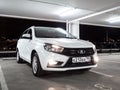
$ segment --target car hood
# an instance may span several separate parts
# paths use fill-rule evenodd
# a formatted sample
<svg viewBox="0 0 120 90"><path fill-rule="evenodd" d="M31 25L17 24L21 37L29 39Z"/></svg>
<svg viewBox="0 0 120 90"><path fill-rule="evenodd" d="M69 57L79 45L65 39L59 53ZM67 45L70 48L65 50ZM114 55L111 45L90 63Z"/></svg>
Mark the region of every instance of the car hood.
<svg viewBox="0 0 120 90"><path fill-rule="evenodd" d="M55 39L57 38L37 38L36 40L41 43L46 43L58 45L63 47L76 48L80 48L85 47L83 48L87 47L85 48L92 47L93 47L93 44L91 42L83 40L75 39L59 38Z"/></svg>

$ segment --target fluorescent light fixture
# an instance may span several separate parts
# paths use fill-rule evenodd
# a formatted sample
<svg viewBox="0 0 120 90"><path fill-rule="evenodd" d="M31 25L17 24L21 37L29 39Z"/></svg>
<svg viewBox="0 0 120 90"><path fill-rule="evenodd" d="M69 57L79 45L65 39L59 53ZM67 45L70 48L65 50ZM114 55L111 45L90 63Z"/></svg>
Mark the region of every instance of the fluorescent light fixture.
<svg viewBox="0 0 120 90"><path fill-rule="evenodd" d="M106 20L107 22L111 23L115 23L120 22L120 16L115 16L117 17L108 18L110 19Z"/></svg>
<svg viewBox="0 0 120 90"><path fill-rule="evenodd" d="M73 15L78 13L79 11L79 9L76 9L72 8L70 9L65 11L60 14L61 17L64 17Z"/></svg>
<svg viewBox="0 0 120 90"><path fill-rule="evenodd" d="M59 11L58 9L56 14L60 16L61 17L65 17L74 15L80 12L81 10L76 8L69 7L65 7L61 8Z"/></svg>
<svg viewBox="0 0 120 90"><path fill-rule="evenodd" d="M69 21L69 23L72 22L83 20L89 18L97 16L114 10L120 9L120 6L116 6L118 7L115 7L101 11L97 12L93 13L95 12L89 12L88 15L75 19L71 21ZM91 13L91 14L90 15L90 13Z"/></svg>

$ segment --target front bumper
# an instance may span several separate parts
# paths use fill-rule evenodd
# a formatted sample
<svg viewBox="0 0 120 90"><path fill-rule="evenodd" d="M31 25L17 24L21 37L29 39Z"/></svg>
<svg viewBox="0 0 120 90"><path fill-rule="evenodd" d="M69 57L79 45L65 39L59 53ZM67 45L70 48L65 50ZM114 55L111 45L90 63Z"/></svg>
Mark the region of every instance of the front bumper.
<svg viewBox="0 0 120 90"><path fill-rule="evenodd" d="M72 70L83 69L96 67L97 65L98 60L96 60L97 54L95 53L96 54L89 56L91 57L91 61L86 63L72 63L72 58L74 57L59 54L45 51L44 53L45 53L41 59L40 58L41 62L41 65L43 69L43 70L48 71L63 71ZM52 64L49 62L54 62ZM80 57L82 57L81 55Z"/></svg>

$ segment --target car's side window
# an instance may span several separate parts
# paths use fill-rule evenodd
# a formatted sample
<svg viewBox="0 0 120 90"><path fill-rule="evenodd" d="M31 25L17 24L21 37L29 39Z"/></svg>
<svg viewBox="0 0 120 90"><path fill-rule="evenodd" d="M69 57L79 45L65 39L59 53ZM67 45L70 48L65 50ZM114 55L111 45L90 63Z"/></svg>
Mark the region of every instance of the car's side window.
<svg viewBox="0 0 120 90"><path fill-rule="evenodd" d="M21 36L20 38L24 38L24 35L27 34L28 30L25 30Z"/></svg>
<svg viewBox="0 0 120 90"><path fill-rule="evenodd" d="M28 29L24 31L21 37L21 39L32 39L32 30L30 29Z"/></svg>
<svg viewBox="0 0 120 90"><path fill-rule="evenodd" d="M28 29L24 31L22 35L25 34L27 34L28 30Z"/></svg>
<svg viewBox="0 0 120 90"><path fill-rule="evenodd" d="M28 35L29 33L32 37L32 30L30 28L27 33Z"/></svg>

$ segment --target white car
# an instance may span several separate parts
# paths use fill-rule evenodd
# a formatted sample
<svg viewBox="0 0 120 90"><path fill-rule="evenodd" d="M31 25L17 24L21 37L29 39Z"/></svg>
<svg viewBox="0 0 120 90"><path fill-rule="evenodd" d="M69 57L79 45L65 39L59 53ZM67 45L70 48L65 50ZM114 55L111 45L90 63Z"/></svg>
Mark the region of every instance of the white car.
<svg viewBox="0 0 120 90"><path fill-rule="evenodd" d="M17 62L19 63L23 63L21 62L26 61L32 65L32 71L35 76L39 76L44 74L46 70L47 71L62 71L73 70L82 69L87 70L97 66L98 59L97 52L95 46L95 45L90 42L82 40L80 40L76 38L72 35L64 30L60 28L42 27L37 27L33 26L28 29L24 31L17 43Z"/></svg>

